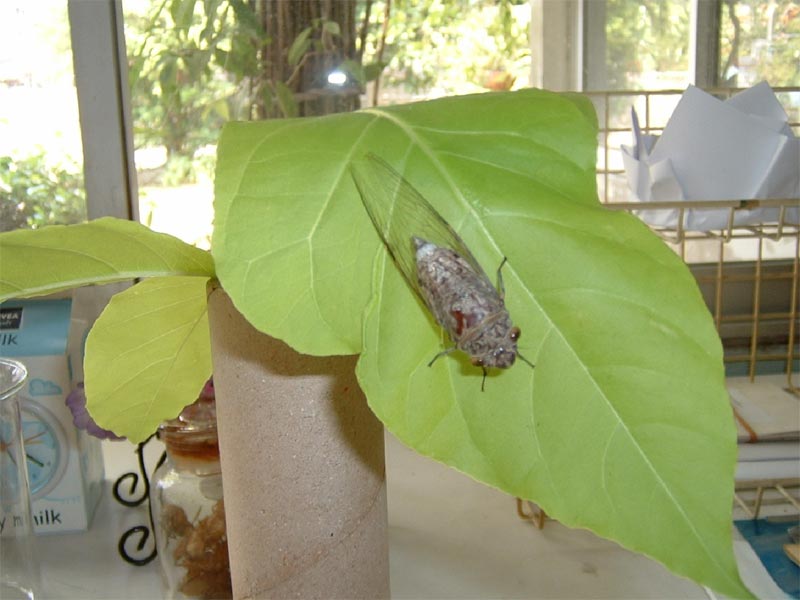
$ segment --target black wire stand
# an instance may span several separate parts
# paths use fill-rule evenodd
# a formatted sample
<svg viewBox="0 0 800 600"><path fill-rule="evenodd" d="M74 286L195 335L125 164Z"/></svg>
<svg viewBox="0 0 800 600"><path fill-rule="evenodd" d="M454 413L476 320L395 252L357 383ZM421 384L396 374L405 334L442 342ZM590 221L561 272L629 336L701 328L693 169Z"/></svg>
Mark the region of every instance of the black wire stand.
<svg viewBox="0 0 800 600"><path fill-rule="evenodd" d="M118 543L118 552L122 559L135 566L143 566L149 564L157 555L157 549L155 541L155 530L152 505L150 497L150 483L144 457L145 446L155 437L154 433L144 441L138 444L136 451L138 462L139 472L129 472L122 475L113 483L112 492L113 496L120 504L131 508L140 506L144 502L148 502L148 515L149 525L138 525L129 529L122 534ZM134 555L128 552L129 540L134 536L138 536L138 540L135 545ZM155 466L154 471L166 461L166 454L164 451ZM152 548L149 554L145 554L148 541L152 537ZM128 488L124 495L121 490L124 482L128 482ZM141 481L143 488L140 495L137 490Z"/></svg>

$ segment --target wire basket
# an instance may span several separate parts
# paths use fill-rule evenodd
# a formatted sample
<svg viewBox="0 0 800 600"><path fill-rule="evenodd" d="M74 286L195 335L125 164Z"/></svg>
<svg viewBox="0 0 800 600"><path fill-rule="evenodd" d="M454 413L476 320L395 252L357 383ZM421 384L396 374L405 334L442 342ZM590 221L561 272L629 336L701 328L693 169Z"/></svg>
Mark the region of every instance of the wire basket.
<svg viewBox="0 0 800 600"><path fill-rule="evenodd" d="M800 353L798 349L798 306L800 230L797 214L800 210L800 198L716 200L632 203L619 147L631 139L630 106L634 106L640 116L642 133L657 134L662 132L685 90L586 92L596 109L599 121L597 175L599 198L609 208L639 214L645 210L651 214L672 213L671 226L650 226L691 268L713 317L725 350L726 371L728 375L746 375L752 380L759 374L785 373L787 387L797 394ZM772 89L787 110L789 127L800 137L800 87L782 87ZM708 213L718 214L716 221L724 224L714 229L698 231L686 227L687 216ZM741 225L743 215L757 209L767 209L770 219L755 224ZM708 92L724 100L742 89L713 89Z"/></svg>

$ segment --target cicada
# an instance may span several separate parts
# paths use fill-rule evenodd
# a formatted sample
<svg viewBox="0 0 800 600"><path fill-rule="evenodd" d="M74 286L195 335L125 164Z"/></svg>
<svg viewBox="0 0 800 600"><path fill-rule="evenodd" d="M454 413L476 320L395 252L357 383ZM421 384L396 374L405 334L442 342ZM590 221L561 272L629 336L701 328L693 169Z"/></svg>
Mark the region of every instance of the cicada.
<svg viewBox="0 0 800 600"><path fill-rule="evenodd" d="M519 352L517 345L521 330L514 325L505 306L502 273L505 257L497 271L498 283L495 287L459 235L417 190L381 158L371 153L363 160L352 163L351 171L363 203L380 237L403 276L451 339L454 344L436 355L428 364L429 367L440 357L456 350L465 351L473 365L483 369L483 388L488 368L507 368L514 364L517 357L533 367Z"/></svg>

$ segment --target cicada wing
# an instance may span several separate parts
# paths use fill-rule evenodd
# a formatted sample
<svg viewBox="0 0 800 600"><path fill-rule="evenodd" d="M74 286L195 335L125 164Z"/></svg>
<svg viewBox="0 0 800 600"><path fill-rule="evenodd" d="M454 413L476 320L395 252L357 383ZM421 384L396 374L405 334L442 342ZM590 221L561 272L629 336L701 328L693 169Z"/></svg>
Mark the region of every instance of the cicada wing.
<svg viewBox="0 0 800 600"><path fill-rule="evenodd" d="M413 289L421 296L416 270L415 248L412 239L418 237L439 246L452 249L469 262L478 273L484 273L479 264L456 232L419 192L385 161L370 152L363 160L355 161L351 164L351 172L365 207L376 229L400 270Z"/></svg>

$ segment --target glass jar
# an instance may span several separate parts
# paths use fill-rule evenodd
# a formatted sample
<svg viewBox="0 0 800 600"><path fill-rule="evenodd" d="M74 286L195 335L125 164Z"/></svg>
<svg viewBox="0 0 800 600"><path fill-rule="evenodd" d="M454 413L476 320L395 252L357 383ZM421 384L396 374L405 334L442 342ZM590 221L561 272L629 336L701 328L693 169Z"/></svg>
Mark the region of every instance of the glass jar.
<svg viewBox="0 0 800 600"><path fill-rule="evenodd" d="M18 599L33 600L40 592L40 577L35 547L26 456L18 393L24 387L27 377L27 371L24 364L0 357L0 598L7 600Z"/></svg>
<svg viewBox="0 0 800 600"><path fill-rule="evenodd" d="M168 598L188 598L219 599L232 597L214 399L206 393L183 410L178 418L161 424L158 434L166 448L166 461L154 472L151 489L157 549Z"/></svg>

